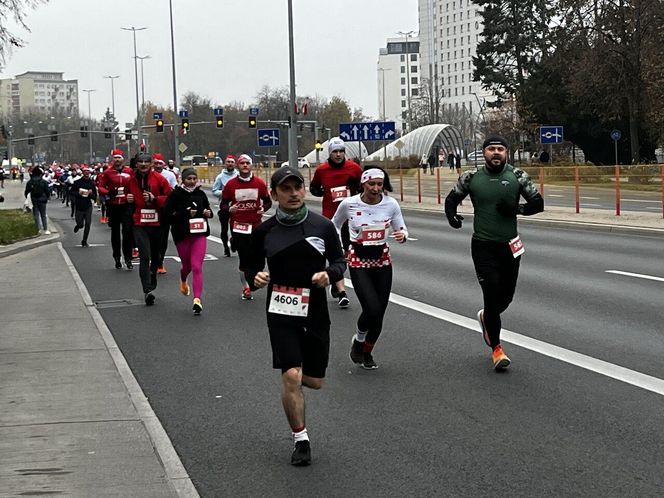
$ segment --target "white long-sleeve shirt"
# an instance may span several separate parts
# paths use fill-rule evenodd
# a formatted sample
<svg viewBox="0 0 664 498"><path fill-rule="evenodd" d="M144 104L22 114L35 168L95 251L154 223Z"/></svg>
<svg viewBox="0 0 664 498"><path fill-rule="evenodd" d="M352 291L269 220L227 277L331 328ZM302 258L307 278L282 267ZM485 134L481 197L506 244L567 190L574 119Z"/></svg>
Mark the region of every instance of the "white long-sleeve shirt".
<svg viewBox="0 0 664 498"><path fill-rule="evenodd" d="M394 231L402 231L407 238L408 232L398 203L394 198L384 195L378 204L367 204L361 200L361 195L359 194L342 200L332 220L339 233L345 221L348 221L350 240L363 245L377 245L381 243L386 243L387 229L390 228ZM384 237L380 235L381 226L385 230Z"/></svg>

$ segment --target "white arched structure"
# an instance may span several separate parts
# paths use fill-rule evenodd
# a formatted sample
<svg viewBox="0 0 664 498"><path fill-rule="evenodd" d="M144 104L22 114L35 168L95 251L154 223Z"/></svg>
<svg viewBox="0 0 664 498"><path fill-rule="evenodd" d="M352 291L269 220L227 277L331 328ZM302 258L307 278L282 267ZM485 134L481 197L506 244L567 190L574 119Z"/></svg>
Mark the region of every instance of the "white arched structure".
<svg viewBox="0 0 664 498"><path fill-rule="evenodd" d="M360 156L359 151L360 145L362 150L361 158L363 159L367 156L368 152L365 146L361 142L353 141L345 142L345 155L347 159L352 159ZM319 153L319 162L322 163L326 162L329 156L328 149L328 140L321 144L323 145ZM315 149L304 156L311 165L314 165L316 160L316 152Z"/></svg>
<svg viewBox="0 0 664 498"><path fill-rule="evenodd" d="M429 156L435 146L437 154L437 148L442 148L445 152L454 151L455 153L463 156L464 148L462 135L458 128L452 125L446 124L434 124L420 127L392 142L385 147L381 148L366 158L367 161L384 160L386 154L388 159L394 159L400 156L407 157L411 155L416 155L419 159L424 155ZM397 144L402 144L400 149Z"/></svg>

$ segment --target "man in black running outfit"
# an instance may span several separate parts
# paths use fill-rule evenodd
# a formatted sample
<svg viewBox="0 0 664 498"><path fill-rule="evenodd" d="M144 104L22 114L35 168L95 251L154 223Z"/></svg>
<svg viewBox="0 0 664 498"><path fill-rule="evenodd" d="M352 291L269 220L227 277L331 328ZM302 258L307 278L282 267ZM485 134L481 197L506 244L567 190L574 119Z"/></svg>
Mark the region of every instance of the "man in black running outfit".
<svg viewBox="0 0 664 498"><path fill-rule="evenodd" d="M311 463L310 444L306 427L303 386L320 390L328 363L330 321L327 305L326 286L341 279L346 268L346 264L335 227L327 218L309 211L304 202L306 192L302 175L295 169L287 167L276 171L271 179L271 198L279 204L275 215L256 227L253 233L245 271L247 281L253 290L267 286L267 321L273 354L273 367L282 371L282 403L292 431L295 447L291 457L291 465L305 466ZM263 271L267 259L268 271Z"/></svg>
<svg viewBox="0 0 664 498"><path fill-rule="evenodd" d="M521 255L526 251L517 231L517 214L528 216L544 211L544 201L534 184L525 172L507 163L508 147L506 140L498 136L490 136L483 144L485 164L463 174L445 200L445 211L449 224L456 229L461 228L463 218L457 214L457 207L466 196L470 195L474 209L473 232L471 244L471 253L476 272L483 294L484 307L478 311L477 317L485 342L492 350L493 369L504 370L510 365L510 360L504 352L500 343L501 319L500 314L504 312L512 301L516 287ZM519 205L520 196L527 201Z"/></svg>

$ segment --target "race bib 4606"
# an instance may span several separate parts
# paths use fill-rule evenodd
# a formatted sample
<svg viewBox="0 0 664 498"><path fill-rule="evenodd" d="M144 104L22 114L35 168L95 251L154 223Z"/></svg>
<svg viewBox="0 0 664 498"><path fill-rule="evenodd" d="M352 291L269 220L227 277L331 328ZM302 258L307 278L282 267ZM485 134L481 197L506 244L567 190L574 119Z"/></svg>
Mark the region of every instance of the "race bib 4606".
<svg viewBox="0 0 664 498"><path fill-rule="evenodd" d="M306 317L308 312L310 289L289 287L273 285L268 312L278 314L292 316Z"/></svg>

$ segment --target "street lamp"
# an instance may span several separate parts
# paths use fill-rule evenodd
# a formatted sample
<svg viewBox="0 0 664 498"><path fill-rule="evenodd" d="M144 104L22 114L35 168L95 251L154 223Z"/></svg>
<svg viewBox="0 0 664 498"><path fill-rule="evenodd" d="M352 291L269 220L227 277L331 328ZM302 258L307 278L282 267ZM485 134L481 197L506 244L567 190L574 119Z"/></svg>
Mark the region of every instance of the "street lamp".
<svg viewBox="0 0 664 498"><path fill-rule="evenodd" d="M137 57L141 62L141 112L144 113L145 111L144 107L145 105L144 81L144 70L143 61L147 59L151 59L151 58L150 54L145 56L137 56Z"/></svg>
<svg viewBox="0 0 664 498"><path fill-rule="evenodd" d="M103 76L103 78L108 79L110 79L111 83L112 99L112 108L113 120L115 121L115 110L114 87L114 79L116 79L120 77L119 75L114 76L110 75L106 75L108 76ZM116 140L115 129L113 129L112 137L113 143L113 147L115 150L116 146ZM115 124L114 122L113 128L115 128Z"/></svg>
<svg viewBox="0 0 664 498"><path fill-rule="evenodd" d="M94 89L83 89L82 91L88 93L88 99L89 121L88 119L89 127L88 131L89 143L89 164L91 165L93 162L92 139L92 125L91 106L91 102L90 93L97 91Z"/></svg>
<svg viewBox="0 0 664 498"><path fill-rule="evenodd" d="M175 46L174 41L173 17L172 0L169 0L170 26L171 42L172 74L173 96L173 104L174 122L173 127L174 153L174 158L176 167L180 167L179 141L175 126L175 121L177 117L178 108L176 84Z"/></svg>
<svg viewBox="0 0 664 498"><path fill-rule="evenodd" d="M296 93L295 82L294 42L293 37L293 27L292 4L292 0L288 0L289 56L289 65L290 73L289 77L290 89L290 102L289 119L290 123L288 141L289 148L288 155L288 160L291 167L298 164L297 137L295 106Z"/></svg>
<svg viewBox="0 0 664 498"><path fill-rule="evenodd" d="M147 29L146 27L142 27L138 28L132 26L127 28L123 27L120 29L133 32L134 57L135 75L135 82L136 106L138 126L138 143L141 139L141 122L140 124L141 117L139 105L138 84L138 74L137 59L136 36L136 31L141 31Z"/></svg>
<svg viewBox="0 0 664 498"><path fill-rule="evenodd" d="M408 132L412 131L412 122L411 99L410 76L410 51L409 38L414 35L417 31L412 30L407 32L399 31L396 33L406 38L406 73L407 87L408 121Z"/></svg>
<svg viewBox="0 0 664 498"><path fill-rule="evenodd" d="M386 105L385 82L385 71L389 71L392 69L378 68L382 75L382 115L381 117L382 121L385 121L386 113ZM386 141L384 141L384 160L387 161L386 150Z"/></svg>

